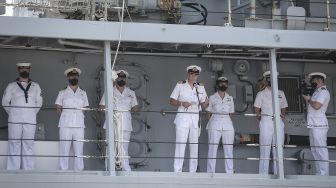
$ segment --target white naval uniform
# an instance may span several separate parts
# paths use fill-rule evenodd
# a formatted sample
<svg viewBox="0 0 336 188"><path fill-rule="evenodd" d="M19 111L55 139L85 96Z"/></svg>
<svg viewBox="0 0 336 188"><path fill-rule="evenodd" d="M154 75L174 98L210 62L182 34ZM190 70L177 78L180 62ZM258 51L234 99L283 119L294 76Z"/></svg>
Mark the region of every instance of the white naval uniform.
<svg viewBox="0 0 336 188"><path fill-rule="evenodd" d="M129 160L126 156L128 156L128 149L131 133L133 129L132 128L132 119L130 111L133 107L137 106L138 104L135 93L134 91L127 87L125 87L123 92L121 94L120 91L115 86L113 89L113 106L114 110L128 111L126 112L121 112L121 124L122 138L122 142L123 152L122 156L125 156L126 158L123 159L122 166L123 171L131 171L130 165L129 164ZM105 93L100 101L100 105L104 105L105 107ZM104 124L104 130L106 127L106 121Z"/></svg>
<svg viewBox="0 0 336 188"><path fill-rule="evenodd" d="M84 130L85 126L84 121L84 114L82 110L70 109L63 109L60 117L58 126L59 130L60 140L84 140ZM60 91L57 97L55 104L63 107L61 108L83 108L89 106L87 95L85 91L78 87L75 93L69 86L65 89ZM59 156L69 156L69 152L71 145L72 141L60 141L59 146ZM74 152L75 156L83 156L83 142L74 141L73 144ZM75 157L74 170L79 171L84 169L84 163L82 157ZM61 170L68 170L68 165L69 157L60 157L60 166L59 166Z"/></svg>
<svg viewBox="0 0 336 188"><path fill-rule="evenodd" d="M316 147L310 147L315 160L324 160L328 161L329 159L328 149L326 148L327 144L328 121L325 114L327 110L329 101L330 101L330 96L329 92L326 88L326 86L323 86L315 90L311 98L311 102L312 101L318 102L322 104L321 108L319 110L315 110L310 104L308 105L307 116L307 122L309 130L309 137L311 146L318 146ZM316 175L329 175L329 163L327 162L315 161L316 171Z"/></svg>
<svg viewBox="0 0 336 188"><path fill-rule="evenodd" d="M260 145L260 151L259 172L261 174L268 174L269 168L269 160L267 160L270 156L270 152L272 147L273 154L273 158L277 157L276 156L276 150L271 146L275 144L275 130L272 115L273 117L272 90L266 87L264 90L258 92L255 100L254 107L261 108L261 119L259 123L260 133L259 143ZM283 91L279 90L279 100L280 110L288 107L287 101L285 95ZM280 143L284 143L284 124L282 119L280 123L281 139ZM273 163L274 169L273 169L276 174L277 168L275 160Z"/></svg>
<svg viewBox="0 0 336 188"><path fill-rule="evenodd" d="M21 140L9 140L12 139L34 139L36 127L36 116L39 111L43 101L41 94L41 89L39 85L35 82L29 81L29 83L25 82L20 82L23 88L27 89L28 84L30 83L30 87L28 91L28 97L26 102L26 100L24 91L20 88L16 81L9 84L5 90L2 100L2 106L17 106L15 107L5 107L5 111L7 112L8 116L8 155L21 155ZM16 170L20 169L21 159L20 161L21 156L8 156L7 163L7 170ZM34 155L34 140L22 140L22 155ZM22 169L27 170L31 170L35 168L34 163L34 157L22 156ZM26 107L39 107L37 108L16 108L21 106Z"/></svg>
<svg viewBox="0 0 336 188"><path fill-rule="evenodd" d="M194 114L182 113L178 113L175 118L174 122L176 126L176 145L175 149L174 172L182 172L185 150L186 143L189 135L189 143L193 143L189 145L190 150L189 169L190 172L196 172L197 168L198 148L198 140L198 127L199 115L198 113L201 109L198 100L196 91L196 87L198 87L199 97L201 103L205 102L207 95L204 86L200 85L192 88L187 81L177 83L170 97L181 102L188 102L192 104L189 108L185 108L181 105L178 109L178 112L197 112Z"/></svg>
<svg viewBox="0 0 336 188"><path fill-rule="evenodd" d="M233 173L233 151L234 131L233 124L230 116L229 115L230 113L234 113L234 105L233 98L227 93L225 93L223 100L217 92L209 97L209 105L206 110L213 113L219 113L226 114L224 115L216 114L212 114L212 115L207 125L209 147L208 151L207 172L215 173L216 161L217 154L218 144L221 138L222 138L223 147L224 151L225 163L225 169L226 173Z"/></svg>

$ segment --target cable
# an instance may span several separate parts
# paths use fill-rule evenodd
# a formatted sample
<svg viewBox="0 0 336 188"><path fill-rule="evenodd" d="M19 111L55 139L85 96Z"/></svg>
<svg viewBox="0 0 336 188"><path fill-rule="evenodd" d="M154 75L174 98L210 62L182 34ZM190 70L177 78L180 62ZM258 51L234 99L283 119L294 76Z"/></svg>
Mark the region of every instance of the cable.
<svg viewBox="0 0 336 188"><path fill-rule="evenodd" d="M93 142L107 142L107 140L103 140L87 139L72 140L66 139L27 139L23 138L19 139L10 138L8 139L0 139L0 141L9 141L13 140L13 141L17 140L24 141L63 141L68 142L66 141L77 142L82 142L86 143Z"/></svg>
<svg viewBox="0 0 336 188"><path fill-rule="evenodd" d="M120 25L119 38L117 47L114 58L112 65L112 70L114 70L114 68L118 54L119 50L122 37L123 27L124 12L125 8L125 0L123 0L122 9L122 13L120 23Z"/></svg>
<svg viewBox="0 0 336 188"><path fill-rule="evenodd" d="M183 157L155 156L136 156L132 157L126 156L120 156L120 158L125 159L125 158L142 159L198 159L202 160L215 159L222 159L243 160L248 160L257 161L262 160L277 161L277 158L270 158L250 157L245 158L243 157L231 157L233 158L225 157L214 157L216 158L202 157L198 158L194 157ZM54 155L18 155L0 154L0 157L16 156L19 157L33 157L58 158L62 157L73 158L100 159L104 159L108 158L108 156L104 156L84 155L70 155L66 156ZM324 160L308 159L304 159L304 161L322 162L335 163L336 163L336 160ZM292 161L298 161L302 159L287 157L282 158L285 160Z"/></svg>
<svg viewBox="0 0 336 188"><path fill-rule="evenodd" d="M266 144L262 145L258 143L245 143L247 144L241 143L226 144L220 143L216 143L200 142L194 143L184 142L164 141L134 141L136 140L124 141L120 136L123 136L121 135L115 140L115 142L120 143L130 143L151 144L189 144L210 145L229 145L236 146L257 147L277 147L276 145L272 144ZM0 139L0 141L9 141L13 140L13 141L17 140L22 141L57 141L82 142L86 143L95 142L107 143L107 140L87 139L72 140L62 139L26 139L23 138L19 139ZM336 146L320 146L300 145L284 145L281 147L286 148L296 148L300 147L315 148L321 148L336 149ZM118 152L121 153L123 152Z"/></svg>
<svg viewBox="0 0 336 188"><path fill-rule="evenodd" d="M231 114L227 113L211 112L204 111L198 112L183 111L169 110L161 109L163 110L151 110L139 111L133 112L129 110L121 110L116 109L112 110L115 112L126 113L130 112L131 113L161 113L162 115L169 114L183 113L188 114L200 114L198 113L205 114L210 114L208 113L219 115L235 115L254 116L258 116L255 114ZM47 106L43 107L25 106L3 106L1 107L8 108L14 108L33 109L38 109L36 108L43 110L55 110L58 108L54 107ZM62 107L61 110L71 110L90 111L102 111L102 112L107 110L109 109L103 109L86 107L82 108L72 108ZM268 116L273 117L273 115L263 114L260 116Z"/></svg>
<svg viewBox="0 0 336 188"><path fill-rule="evenodd" d="M303 16L295 15L281 14L277 14L277 16L284 17L293 17L314 18L327 18L324 16ZM225 11L211 11L207 10L207 13L210 14L229 14L229 12ZM265 13L257 13L253 15L260 16L273 16L273 14ZM249 15L249 13L232 12L231 14L234 15ZM198 13L198 11L188 10L183 10L183 12L191 12ZM329 17L332 19L336 19L336 17ZM150 9L144 9L147 10L152 10ZM262 10L264 9L259 9ZM156 19L159 20L161 19ZM335 2L334 4L336 4ZM153 20L155 20L154 18Z"/></svg>
<svg viewBox="0 0 336 188"><path fill-rule="evenodd" d="M82 155L77 155L79 156L75 155L62 156L56 155L10 155L8 154L4 155L6 154L1 155L0 153L0 157L11 156L18 156L22 157L20 156L27 157L49 157L53 158L60 157L77 158L88 158L86 159L93 158L107 158L107 156L98 156Z"/></svg>
<svg viewBox="0 0 336 188"><path fill-rule="evenodd" d="M243 160L251 160L255 161L262 160L275 160L271 158L252 158L254 157L249 158L235 157L231 158L219 157L214 158L202 157L199 158L195 157L173 157L157 156L144 157L138 156L134 156L136 157L130 157L133 158L143 158L160 159L199 159L203 160L212 159L226 159Z"/></svg>
<svg viewBox="0 0 336 188"><path fill-rule="evenodd" d="M32 106L1 106L4 108L18 108L29 109L33 109L50 110L56 110L57 108L58 110L58 108L51 106L44 106L40 107ZM100 109L98 108L92 108L86 107L78 108L66 107L63 107L59 108L59 109L64 110L72 110L89 111L100 111Z"/></svg>
<svg viewBox="0 0 336 188"><path fill-rule="evenodd" d="M217 112L199 111L201 112L195 111L187 111L188 109L186 111L166 110L165 109L159 110L145 110L141 111L133 112L129 110L121 110L115 109L112 111L122 113L130 113L134 114L141 113L159 113L163 116L167 115L168 114L200 114L204 115L211 114L226 116L242 116L251 117L255 117L258 115L251 113L252 114L246 113L236 113L232 114L226 113ZM67 110L72 110L89 111L93 111L102 112L108 109L104 109L85 107L87 108L62 108L60 109ZM47 106L43 107L39 107L19 106L5 106L3 107L10 108L30 108L32 109L41 108L41 110L56 110L56 107L49 107ZM27 122L14 122L10 121L9 124L22 124L33 125L37 125L39 124ZM268 117L272 118L275 116L272 114L261 114L262 117ZM285 121L289 122L293 119L289 118L285 118L281 118ZM336 125L329 125L329 127L332 126L336 126ZM5 130L5 127L1 128ZM307 127L307 125L304 126Z"/></svg>
<svg viewBox="0 0 336 188"><path fill-rule="evenodd" d="M201 4L197 3L182 3L182 6L184 6L195 10L200 13L201 13L201 14L203 18L204 19L202 19L198 21L192 22L186 23L190 25L195 25L203 22L203 25L206 25L207 21L208 12L206 8L206 7ZM195 7L198 6L202 8L203 9L203 13L199 8Z"/></svg>
<svg viewBox="0 0 336 188"><path fill-rule="evenodd" d="M297 3L310 4L328 4L325 2L318 1L304 0L282 0L282 2L287 2L292 3L293 2ZM328 3L331 4L336 4L336 3Z"/></svg>
<svg viewBox="0 0 336 188"><path fill-rule="evenodd" d="M131 22L133 23L133 21L128 9L128 6L125 6L126 10L126 11Z"/></svg>

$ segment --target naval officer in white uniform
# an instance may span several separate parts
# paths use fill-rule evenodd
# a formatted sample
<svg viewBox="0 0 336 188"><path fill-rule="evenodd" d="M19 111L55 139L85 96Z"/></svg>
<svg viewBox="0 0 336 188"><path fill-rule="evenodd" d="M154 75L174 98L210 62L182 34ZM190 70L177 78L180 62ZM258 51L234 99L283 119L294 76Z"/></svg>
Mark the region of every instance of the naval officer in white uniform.
<svg viewBox="0 0 336 188"><path fill-rule="evenodd" d="M329 157L327 145L328 121L326 117L326 113L330 99L330 94L326 87L325 83L326 75L320 72L314 72L309 75L310 81L312 85L314 92L312 96L303 96L306 101L308 106L307 113L307 121L309 132L309 137L310 141L311 149L314 159L319 161L315 161L316 175L320 175L329 176L329 162L328 164Z"/></svg>
<svg viewBox="0 0 336 188"><path fill-rule="evenodd" d="M23 170L31 170L35 168L34 163L34 157L24 155L34 155L34 139L36 127L36 117L42 105L43 100L41 94L41 89L39 85L31 80L29 76L31 65L30 63L19 63L17 64L19 76L15 81L10 83L5 90L2 100L2 104L9 117L8 118L8 149L7 170L16 170L20 169L21 163L20 157L21 153L21 144L22 146L22 167ZM17 139L27 139L22 141Z"/></svg>
<svg viewBox="0 0 336 188"><path fill-rule="evenodd" d="M60 116L58 127L59 127L60 142L59 145L59 156L69 156L69 151L72 142L75 156L83 156L83 141L68 141L71 140L84 140L84 130L85 126L84 121L84 114L82 110L78 110L89 106L89 104L86 92L79 87L78 82L79 76L82 71L77 68L68 68L63 74L68 77L69 85L65 89L60 91L55 102L56 106L57 112ZM74 164L74 171L80 171L84 169L84 163L82 157L76 157ZM69 157L60 157L60 161L59 166L60 170L68 170L68 165Z"/></svg>
<svg viewBox="0 0 336 188"><path fill-rule="evenodd" d="M129 74L127 71L123 70L116 71L117 77L115 81L116 85L113 88L113 106L114 110L118 111L119 110L121 114L121 123L120 132L117 134L123 134L121 139L123 151L122 156L124 157L122 160L122 171L131 171L131 168L129 164L128 148L132 130L132 121L131 112L135 112L139 110L139 108L135 93L135 92L128 87L126 85ZM100 105L100 109L105 109L105 94L101 97ZM106 121L104 124L104 128L106 128ZM109 129L112 130L114 129Z"/></svg>
<svg viewBox="0 0 336 188"><path fill-rule="evenodd" d="M263 72L263 77L266 87L257 93L254 105L256 114L259 121L260 136L259 141L260 147L260 151L259 172L261 174L269 174L269 160L267 160L270 156L271 147L272 148L273 154L273 158L277 157L276 156L276 151L274 147L272 147L276 143L275 140L275 129L273 121L273 106L272 97L271 80L270 75L271 77L270 71ZM288 106L287 101L285 95L283 91L279 90L279 96L278 96L281 114L281 118L285 118L286 109ZM285 142L284 141L284 124L281 119L280 126L281 143ZM273 164L274 168L274 172L276 175L277 169L276 162L274 160Z"/></svg>
<svg viewBox="0 0 336 188"><path fill-rule="evenodd" d="M234 131L233 124L230 116L234 113L234 106L233 97L229 95L226 91L228 87L228 79L225 77L219 77L216 82L216 86L217 92L209 97L209 105L206 110L210 113L211 116L207 125L208 135L208 140L209 146L208 151L207 172L211 173L215 173L216 163L217 151L219 142L222 137L225 161L225 169L226 173L233 173L233 151Z"/></svg>
<svg viewBox="0 0 336 188"><path fill-rule="evenodd" d="M174 122L176 126L176 140L175 153L174 168L174 172L182 172L185 150L186 143L189 136L190 159L189 160L189 172L196 172L197 168L198 160L198 145L199 129L198 125L199 117L199 113L202 104L205 109L207 107L208 103L207 95L203 84L198 83L197 81L201 68L195 65L187 66L188 80L180 81L178 82L170 96L170 104L178 108L178 112L183 112L177 114Z"/></svg>

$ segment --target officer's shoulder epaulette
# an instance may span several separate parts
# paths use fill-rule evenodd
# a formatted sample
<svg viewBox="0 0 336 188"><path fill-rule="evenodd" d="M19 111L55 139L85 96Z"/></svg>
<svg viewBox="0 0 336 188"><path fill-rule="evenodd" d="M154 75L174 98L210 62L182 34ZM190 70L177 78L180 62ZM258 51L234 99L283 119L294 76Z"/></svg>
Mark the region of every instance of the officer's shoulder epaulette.
<svg viewBox="0 0 336 188"><path fill-rule="evenodd" d="M181 80L176 83L181 84L183 84L187 82L185 80Z"/></svg>
<svg viewBox="0 0 336 188"><path fill-rule="evenodd" d="M205 83L201 82L196 83L200 86L204 86L204 84Z"/></svg>

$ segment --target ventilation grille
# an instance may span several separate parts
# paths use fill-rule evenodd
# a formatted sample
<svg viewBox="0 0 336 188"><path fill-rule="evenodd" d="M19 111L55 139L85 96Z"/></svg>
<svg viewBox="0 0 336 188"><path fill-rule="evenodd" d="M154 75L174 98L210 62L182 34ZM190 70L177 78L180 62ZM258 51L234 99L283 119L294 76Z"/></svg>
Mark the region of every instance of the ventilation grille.
<svg viewBox="0 0 336 188"><path fill-rule="evenodd" d="M302 103L302 98L297 92L300 86L300 76L279 76L278 83L279 89L283 91L284 91L288 104L287 112L290 113L301 113L303 112Z"/></svg>

